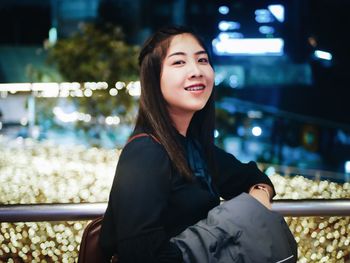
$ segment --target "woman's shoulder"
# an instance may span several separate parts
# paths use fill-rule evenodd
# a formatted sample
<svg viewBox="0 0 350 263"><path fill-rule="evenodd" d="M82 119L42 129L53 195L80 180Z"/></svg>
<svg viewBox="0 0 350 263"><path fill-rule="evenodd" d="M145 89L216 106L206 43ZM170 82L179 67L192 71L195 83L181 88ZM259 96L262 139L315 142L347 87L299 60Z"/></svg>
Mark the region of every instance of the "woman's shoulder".
<svg viewBox="0 0 350 263"><path fill-rule="evenodd" d="M141 147L163 148L159 141L154 135L148 133L144 133L142 132L140 133L136 133L132 134L126 143L124 147L124 149L128 148Z"/></svg>
<svg viewBox="0 0 350 263"><path fill-rule="evenodd" d="M154 136L150 134L144 133L134 133L129 139L125 145L123 149L120 157L123 158L123 156L128 156L128 158L136 159L143 158L149 159L155 156L160 157L164 157L168 156L164 148Z"/></svg>
<svg viewBox="0 0 350 263"><path fill-rule="evenodd" d="M163 146L150 136L137 136L128 142L123 149L119 158L116 172L118 175L119 181L127 180L128 181L132 181L135 179L139 181L155 180L163 183L166 185L168 182L167 176L163 174L171 174L171 162L169 157Z"/></svg>

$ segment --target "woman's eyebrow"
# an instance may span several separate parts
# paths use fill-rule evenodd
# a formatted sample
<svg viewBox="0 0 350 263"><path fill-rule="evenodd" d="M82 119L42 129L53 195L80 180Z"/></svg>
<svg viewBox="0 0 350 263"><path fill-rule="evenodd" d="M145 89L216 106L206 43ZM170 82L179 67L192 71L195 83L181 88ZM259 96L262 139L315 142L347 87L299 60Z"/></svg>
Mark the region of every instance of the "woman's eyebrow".
<svg viewBox="0 0 350 263"><path fill-rule="evenodd" d="M167 56L170 57L178 55L186 55L186 53L184 52L175 52ZM204 50L201 50L194 53L196 55L206 54L208 53Z"/></svg>
<svg viewBox="0 0 350 263"><path fill-rule="evenodd" d="M196 52L195 55L200 55L204 54L207 55L207 52L204 50L203 50Z"/></svg>

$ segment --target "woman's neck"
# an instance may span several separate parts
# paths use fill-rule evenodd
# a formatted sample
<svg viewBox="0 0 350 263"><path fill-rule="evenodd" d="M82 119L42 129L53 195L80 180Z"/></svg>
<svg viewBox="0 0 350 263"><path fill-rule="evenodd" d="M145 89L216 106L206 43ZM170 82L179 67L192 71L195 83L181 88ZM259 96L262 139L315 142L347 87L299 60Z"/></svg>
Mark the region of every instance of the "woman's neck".
<svg viewBox="0 0 350 263"><path fill-rule="evenodd" d="M186 114L182 113L178 114L180 113L169 112L171 118L175 127L180 134L186 137L188 128L192 119L193 115L193 113L188 113Z"/></svg>

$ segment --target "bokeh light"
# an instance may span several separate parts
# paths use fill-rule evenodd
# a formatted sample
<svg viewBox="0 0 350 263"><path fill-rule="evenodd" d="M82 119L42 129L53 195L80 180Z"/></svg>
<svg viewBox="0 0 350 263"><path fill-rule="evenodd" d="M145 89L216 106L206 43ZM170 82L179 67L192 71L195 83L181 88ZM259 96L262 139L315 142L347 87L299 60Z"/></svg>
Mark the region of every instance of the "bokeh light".
<svg viewBox="0 0 350 263"><path fill-rule="evenodd" d="M48 142L38 142L28 139L10 140L0 136L0 204L7 204L103 202L107 201L120 151L76 146L58 146ZM42 222L0 223L0 262L76 262L83 230L88 221L70 221L68 222ZM348 262L350 253L350 217L333 217L286 217L287 222L298 244L299 263L312 262ZM275 186L277 195L274 199L295 199L312 198L321 199L350 198L350 183L340 184L327 181L313 181L301 176L288 177L275 174L271 168L268 173Z"/></svg>

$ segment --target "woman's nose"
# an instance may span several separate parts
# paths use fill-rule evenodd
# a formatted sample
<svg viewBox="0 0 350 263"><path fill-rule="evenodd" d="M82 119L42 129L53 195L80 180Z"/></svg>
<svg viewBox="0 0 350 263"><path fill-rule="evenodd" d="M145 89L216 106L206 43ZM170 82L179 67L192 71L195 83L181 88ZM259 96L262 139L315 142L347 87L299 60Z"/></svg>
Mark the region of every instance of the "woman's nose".
<svg viewBox="0 0 350 263"><path fill-rule="evenodd" d="M191 78L196 77L200 77L202 76L202 72L198 64L196 63L191 63L190 68L190 76Z"/></svg>

